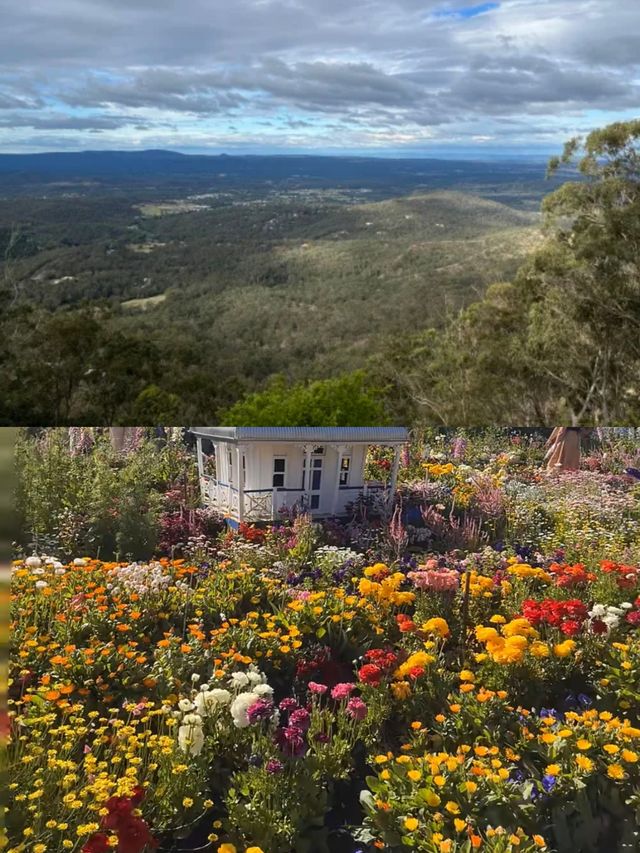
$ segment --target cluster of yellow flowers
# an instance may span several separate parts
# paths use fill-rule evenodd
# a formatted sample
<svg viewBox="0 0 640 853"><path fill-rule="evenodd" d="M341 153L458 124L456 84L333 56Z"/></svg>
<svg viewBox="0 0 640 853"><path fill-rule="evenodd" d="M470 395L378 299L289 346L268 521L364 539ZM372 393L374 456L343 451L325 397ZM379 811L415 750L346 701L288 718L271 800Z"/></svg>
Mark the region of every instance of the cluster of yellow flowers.
<svg viewBox="0 0 640 853"><path fill-rule="evenodd" d="M382 578L380 582L371 580L367 577L361 578L358 585L358 590L361 596L365 598L370 598L380 604L388 606L400 606L412 603L415 598L415 593L408 591L399 591L399 587L405 580L405 575L399 571Z"/></svg>
<svg viewBox="0 0 640 853"><path fill-rule="evenodd" d="M490 620L497 624L503 623L501 627L501 634L494 626L476 626L475 631L476 640L484 644L486 652L476 655L476 661L481 662L486 659L487 655L495 662L501 664L511 664L523 662L526 652L536 658L547 658L552 654L559 658L564 658L570 655L576 647L576 642L570 638L555 644L551 647L538 639L539 634L526 618L520 617L507 622L500 616L495 616Z"/></svg>

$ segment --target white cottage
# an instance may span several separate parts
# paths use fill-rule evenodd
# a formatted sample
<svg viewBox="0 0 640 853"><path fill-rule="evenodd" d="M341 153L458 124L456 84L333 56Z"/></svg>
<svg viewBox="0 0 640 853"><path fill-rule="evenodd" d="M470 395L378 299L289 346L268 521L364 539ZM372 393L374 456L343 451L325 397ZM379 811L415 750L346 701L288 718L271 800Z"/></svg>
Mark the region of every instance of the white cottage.
<svg viewBox="0 0 640 853"><path fill-rule="evenodd" d="M395 491L400 449L408 440L407 429L399 427L195 427L190 430L196 438L199 475L204 505L221 512L232 525L245 521L269 521L278 519L281 510L302 507L317 518L344 515L346 505L361 493L388 488L389 501ZM388 487L379 482L365 482L364 472L367 449L371 445L388 445L394 448L394 458Z"/></svg>

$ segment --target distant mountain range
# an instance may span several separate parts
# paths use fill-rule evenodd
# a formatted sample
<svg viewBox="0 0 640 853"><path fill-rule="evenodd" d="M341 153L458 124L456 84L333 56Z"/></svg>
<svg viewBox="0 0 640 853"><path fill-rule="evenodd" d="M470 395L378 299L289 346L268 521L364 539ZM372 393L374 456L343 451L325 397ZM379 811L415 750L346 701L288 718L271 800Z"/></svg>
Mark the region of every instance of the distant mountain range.
<svg viewBox="0 0 640 853"><path fill-rule="evenodd" d="M106 180L140 179L160 175L181 178L199 175L245 181L284 181L320 182L407 183L415 184L422 177L431 185L434 178L445 176L448 185L453 175L462 180L502 179L511 181L516 173L524 179L540 179L544 170L539 158L484 161L417 158L358 157L354 156L185 154L162 150L139 151L94 151L23 154L0 154L0 176L9 180L17 178L23 181L87 179Z"/></svg>

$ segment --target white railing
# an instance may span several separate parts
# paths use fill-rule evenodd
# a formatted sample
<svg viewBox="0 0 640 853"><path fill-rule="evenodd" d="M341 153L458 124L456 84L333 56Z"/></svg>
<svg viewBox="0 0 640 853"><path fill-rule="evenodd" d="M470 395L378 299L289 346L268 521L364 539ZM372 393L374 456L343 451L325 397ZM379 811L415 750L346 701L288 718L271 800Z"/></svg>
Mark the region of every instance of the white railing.
<svg viewBox="0 0 640 853"><path fill-rule="evenodd" d="M243 520L251 521L266 520L276 520L281 517L282 512L298 507L305 508L308 499L306 493L301 490L265 489L261 490L251 490L243 492ZM201 480L201 488L204 504L222 514L238 519L240 515L240 496L237 488L219 481L211 475L202 475ZM360 490L363 494L384 492L386 488L383 483L367 481L359 491L355 486L348 490L355 496Z"/></svg>

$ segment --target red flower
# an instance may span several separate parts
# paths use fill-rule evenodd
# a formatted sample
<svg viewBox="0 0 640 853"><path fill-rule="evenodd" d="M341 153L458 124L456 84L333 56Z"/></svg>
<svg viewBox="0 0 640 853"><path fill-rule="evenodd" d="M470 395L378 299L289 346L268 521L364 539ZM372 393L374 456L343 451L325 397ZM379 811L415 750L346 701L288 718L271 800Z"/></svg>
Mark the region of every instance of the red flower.
<svg viewBox="0 0 640 853"><path fill-rule="evenodd" d="M108 841L108 836L102 832L92 834L82 848L82 853L109 853L110 848Z"/></svg>
<svg viewBox="0 0 640 853"><path fill-rule="evenodd" d="M640 625L640 610L627 613L626 617L626 621L633 625Z"/></svg>
<svg viewBox="0 0 640 853"><path fill-rule="evenodd" d="M364 683L374 686L379 686L382 678L383 673L381 669L374 664L365 664L360 669L358 673L359 679Z"/></svg>
<svg viewBox="0 0 640 853"><path fill-rule="evenodd" d="M405 614L397 614L396 619L400 632L410 632L416 630L416 625L410 617Z"/></svg>
<svg viewBox="0 0 640 853"><path fill-rule="evenodd" d="M420 677L425 673L425 669L423 667L415 666L410 669L408 674L412 679L416 679Z"/></svg>
<svg viewBox="0 0 640 853"><path fill-rule="evenodd" d="M605 634L609 631L606 623L599 619L595 618L591 622L591 630L596 634Z"/></svg>
<svg viewBox="0 0 640 853"><path fill-rule="evenodd" d="M137 785L132 797L111 797L105 805L109 813L102 818L101 828L109 830L117 835L118 839L117 853L141 853L148 846L153 848L157 847L157 841L152 835L147 824L141 816L134 814L134 810L144 797L144 790ZM87 850L86 853L106 853L103 848ZM97 834L104 836L104 832Z"/></svg>
<svg viewBox="0 0 640 853"><path fill-rule="evenodd" d="M562 633L569 636L573 636L577 634L581 629L581 625L577 621L571 620L567 620L561 624L561 629Z"/></svg>

